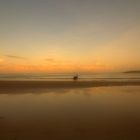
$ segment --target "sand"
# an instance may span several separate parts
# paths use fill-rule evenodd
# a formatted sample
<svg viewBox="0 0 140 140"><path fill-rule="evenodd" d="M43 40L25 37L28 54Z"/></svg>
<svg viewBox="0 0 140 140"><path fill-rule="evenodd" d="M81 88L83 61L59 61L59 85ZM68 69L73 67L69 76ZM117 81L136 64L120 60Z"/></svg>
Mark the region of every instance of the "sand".
<svg viewBox="0 0 140 140"><path fill-rule="evenodd" d="M95 140L140 140L140 105L139 101L140 97L140 87L139 89L140 82L131 82L127 81L123 82L90 81L76 81L78 82L70 81L65 82L55 81L1 81L0 84L0 140ZM5 91L9 91L7 93L12 95L4 95ZM49 90L46 92L42 92L42 89ZM87 88L89 87L100 87L98 88ZM33 94L38 93L40 94Z"/></svg>
<svg viewBox="0 0 140 140"><path fill-rule="evenodd" d="M140 86L140 81L0 81L0 90L7 89L12 89L29 88L81 88L98 87L115 86Z"/></svg>

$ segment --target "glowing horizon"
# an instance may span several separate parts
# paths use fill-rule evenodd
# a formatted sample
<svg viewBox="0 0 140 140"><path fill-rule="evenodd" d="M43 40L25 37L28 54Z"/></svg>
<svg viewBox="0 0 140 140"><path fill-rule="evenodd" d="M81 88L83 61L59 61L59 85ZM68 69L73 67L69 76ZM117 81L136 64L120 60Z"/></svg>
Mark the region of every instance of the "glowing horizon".
<svg viewBox="0 0 140 140"><path fill-rule="evenodd" d="M139 16L140 10L140 2L136 0L124 0L123 2L120 0L116 1L106 0L106 2L103 0L99 1L95 0L91 1L91 0L82 1L78 0L45 0L47 1L20 0L8 1L0 0L0 17L1 21L0 28L1 29L0 36L0 73L7 72L57 72L113 72L131 70L140 70L140 64L139 58L140 52L140 20Z"/></svg>

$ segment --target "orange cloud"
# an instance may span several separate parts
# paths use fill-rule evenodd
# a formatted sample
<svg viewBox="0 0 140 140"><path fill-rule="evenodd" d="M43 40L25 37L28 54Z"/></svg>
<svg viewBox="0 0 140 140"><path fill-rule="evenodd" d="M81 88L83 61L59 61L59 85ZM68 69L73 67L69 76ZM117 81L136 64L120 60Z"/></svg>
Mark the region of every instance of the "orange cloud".
<svg viewBox="0 0 140 140"><path fill-rule="evenodd" d="M52 62L56 61L52 58L48 58L44 60L47 62Z"/></svg>
<svg viewBox="0 0 140 140"><path fill-rule="evenodd" d="M10 58L15 59L19 59L26 60L27 58L19 56L13 55L6 55L4 56Z"/></svg>

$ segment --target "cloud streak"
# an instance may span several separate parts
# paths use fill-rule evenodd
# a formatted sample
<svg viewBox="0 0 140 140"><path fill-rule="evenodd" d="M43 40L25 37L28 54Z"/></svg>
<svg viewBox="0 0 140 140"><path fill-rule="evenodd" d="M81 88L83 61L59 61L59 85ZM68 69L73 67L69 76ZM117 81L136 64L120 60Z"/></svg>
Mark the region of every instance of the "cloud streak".
<svg viewBox="0 0 140 140"><path fill-rule="evenodd" d="M52 58L48 58L46 59L45 60L45 61L50 62L54 62L56 61Z"/></svg>
<svg viewBox="0 0 140 140"><path fill-rule="evenodd" d="M28 60L26 59L28 58L19 56L13 55L4 55L5 57L13 59L26 60Z"/></svg>

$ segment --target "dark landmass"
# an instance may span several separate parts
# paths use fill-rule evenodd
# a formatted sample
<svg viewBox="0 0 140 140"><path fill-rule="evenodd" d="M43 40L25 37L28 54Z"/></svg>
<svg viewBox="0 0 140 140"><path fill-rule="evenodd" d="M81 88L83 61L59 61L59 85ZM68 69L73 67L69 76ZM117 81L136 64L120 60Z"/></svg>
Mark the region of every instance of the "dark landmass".
<svg viewBox="0 0 140 140"><path fill-rule="evenodd" d="M133 74L137 73L135 74L140 73L140 70L136 70L138 71L127 71L123 73L133 73L131 74L135 73Z"/></svg>

